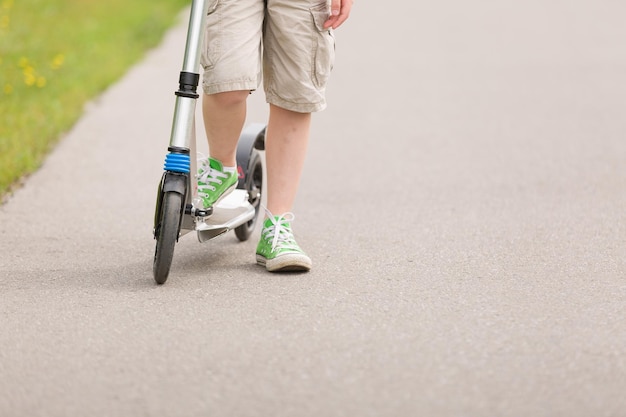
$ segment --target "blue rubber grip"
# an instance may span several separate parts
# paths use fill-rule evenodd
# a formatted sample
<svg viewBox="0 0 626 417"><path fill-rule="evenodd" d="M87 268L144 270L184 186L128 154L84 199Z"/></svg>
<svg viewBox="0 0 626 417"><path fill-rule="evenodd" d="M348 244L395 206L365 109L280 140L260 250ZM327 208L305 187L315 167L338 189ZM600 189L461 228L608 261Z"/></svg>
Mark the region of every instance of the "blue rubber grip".
<svg viewBox="0 0 626 417"><path fill-rule="evenodd" d="M184 173L190 173L190 156L188 155L177 153L169 153L166 157L164 167L165 171Z"/></svg>

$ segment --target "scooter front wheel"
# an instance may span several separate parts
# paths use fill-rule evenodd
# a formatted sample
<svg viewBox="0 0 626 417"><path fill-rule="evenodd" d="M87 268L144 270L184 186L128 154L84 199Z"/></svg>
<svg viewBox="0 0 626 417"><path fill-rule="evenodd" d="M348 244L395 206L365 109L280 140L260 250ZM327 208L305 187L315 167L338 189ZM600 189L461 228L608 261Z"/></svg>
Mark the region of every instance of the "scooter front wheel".
<svg viewBox="0 0 626 417"><path fill-rule="evenodd" d="M161 215L155 232L156 244L153 266L153 272L155 281L159 284L165 283L168 277L173 258L174 249L178 238L180 221L182 213L182 200L183 196L176 192L170 191L163 194L161 204Z"/></svg>

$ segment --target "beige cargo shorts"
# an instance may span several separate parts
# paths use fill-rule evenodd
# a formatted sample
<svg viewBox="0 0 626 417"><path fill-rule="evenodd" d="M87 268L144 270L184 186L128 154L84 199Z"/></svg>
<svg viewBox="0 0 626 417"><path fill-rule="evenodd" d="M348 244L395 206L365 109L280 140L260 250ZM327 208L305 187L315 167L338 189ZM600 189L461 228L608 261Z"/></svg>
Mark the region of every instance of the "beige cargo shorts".
<svg viewBox="0 0 626 417"><path fill-rule="evenodd" d="M333 31L322 27L329 16L329 3L325 0L213 0L209 6L202 58L201 62L204 70L202 87L206 94L242 90L256 90L263 83L267 102L288 110L305 113L319 111L326 107L325 90L334 61L335 43Z"/></svg>

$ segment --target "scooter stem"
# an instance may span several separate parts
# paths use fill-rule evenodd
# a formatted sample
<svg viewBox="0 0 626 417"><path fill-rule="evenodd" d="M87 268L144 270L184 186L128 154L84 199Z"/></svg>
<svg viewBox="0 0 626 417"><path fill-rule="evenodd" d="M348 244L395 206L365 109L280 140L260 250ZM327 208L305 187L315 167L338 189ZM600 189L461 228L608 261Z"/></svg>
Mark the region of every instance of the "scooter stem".
<svg viewBox="0 0 626 417"><path fill-rule="evenodd" d="M186 150L190 149L195 127L194 120L196 101L199 96L196 91L199 83L199 71L203 33L209 5L209 0L193 0L191 8L183 65L179 80L179 89L176 93L176 101L170 141L170 147L175 149Z"/></svg>

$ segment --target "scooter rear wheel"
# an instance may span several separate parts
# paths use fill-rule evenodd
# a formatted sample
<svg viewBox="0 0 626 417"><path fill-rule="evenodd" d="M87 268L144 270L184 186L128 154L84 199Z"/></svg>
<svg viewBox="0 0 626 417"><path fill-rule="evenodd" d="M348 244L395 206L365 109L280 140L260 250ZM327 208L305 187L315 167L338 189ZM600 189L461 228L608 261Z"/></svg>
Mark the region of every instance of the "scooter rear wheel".
<svg viewBox="0 0 626 417"><path fill-rule="evenodd" d="M168 277L173 258L174 250L178 237L182 206L182 195L176 192L171 191L164 193L162 199L161 216L158 223L155 235L156 239L156 245L153 266L153 272L155 281L159 284L165 283Z"/></svg>
<svg viewBox="0 0 626 417"><path fill-rule="evenodd" d="M263 165L261 157L257 151L253 150L247 169L245 183L245 188L248 193L248 200L255 210L255 215L251 220L234 229L237 237L240 241L245 241L250 237L254 230L261 206L261 198L263 186Z"/></svg>

